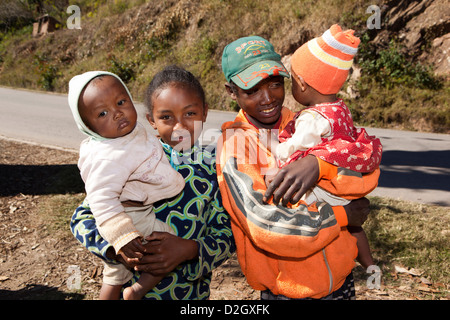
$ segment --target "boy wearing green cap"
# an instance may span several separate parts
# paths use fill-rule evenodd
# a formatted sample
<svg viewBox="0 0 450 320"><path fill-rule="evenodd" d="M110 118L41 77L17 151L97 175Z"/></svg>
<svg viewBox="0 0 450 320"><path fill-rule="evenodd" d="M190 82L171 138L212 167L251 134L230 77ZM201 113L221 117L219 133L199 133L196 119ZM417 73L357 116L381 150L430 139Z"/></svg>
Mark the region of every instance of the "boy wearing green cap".
<svg viewBox="0 0 450 320"><path fill-rule="evenodd" d="M284 78L288 78L289 74L269 41L258 36L239 38L225 47L222 59L223 72L228 82L225 86L230 97L237 102L241 109L234 121L224 123L222 127L222 138L218 141L217 164L217 173L224 206L230 215L240 264L249 284L256 290L261 290L263 299L298 298L340 298L351 299L354 295L353 277L351 273L357 253L356 241L346 230L346 225L361 225L368 215L368 200L364 198L353 201L345 207L332 207L325 203L315 203L308 206L302 201L295 205L287 203L297 203L302 195L320 179L327 179L338 188L347 185L346 174L338 174L338 168L312 156L298 160L281 169L270 186L266 188L264 176L277 166L272 151L272 141L277 141L278 133L293 117L293 112L283 107L284 97ZM374 188L373 179L365 175L359 185L362 193ZM282 197L284 206L276 205ZM273 200L265 201L273 196Z"/></svg>

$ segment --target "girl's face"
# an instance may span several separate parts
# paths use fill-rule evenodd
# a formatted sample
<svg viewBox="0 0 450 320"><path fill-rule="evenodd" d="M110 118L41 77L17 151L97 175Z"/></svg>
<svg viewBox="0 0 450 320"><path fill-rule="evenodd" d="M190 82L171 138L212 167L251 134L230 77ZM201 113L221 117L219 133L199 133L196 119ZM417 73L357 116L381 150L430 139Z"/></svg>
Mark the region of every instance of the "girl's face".
<svg viewBox="0 0 450 320"><path fill-rule="evenodd" d="M156 91L152 97L153 103L153 113L146 115L148 120L154 129L157 130L162 140L176 150L179 151L190 149L198 139L203 129L203 123L206 119L208 110L208 106L204 102L194 91L187 88L171 86L160 91Z"/></svg>

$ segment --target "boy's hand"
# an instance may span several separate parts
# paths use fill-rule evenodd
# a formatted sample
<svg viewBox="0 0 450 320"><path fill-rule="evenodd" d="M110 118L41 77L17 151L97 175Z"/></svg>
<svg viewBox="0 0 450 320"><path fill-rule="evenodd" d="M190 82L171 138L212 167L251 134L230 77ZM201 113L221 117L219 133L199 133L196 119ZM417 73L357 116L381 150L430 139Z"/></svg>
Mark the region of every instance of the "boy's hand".
<svg viewBox="0 0 450 320"><path fill-rule="evenodd" d="M370 201L366 198L359 198L361 199L352 200L349 204L344 206L344 208L347 214L348 226L352 226L359 227L363 225L367 218L370 211L369 207Z"/></svg>
<svg viewBox="0 0 450 320"><path fill-rule="evenodd" d="M139 238L135 238L120 249L118 253L120 254L127 264L131 265L138 262L143 256L146 250L141 241Z"/></svg>
<svg viewBox="0 0 450 320"><path fill-rule="evenodd" d="M306 191L313 187L316 184L319 177L319 165L316 157L312 155L309 155L305 157L295 161L289 164L280 170L266 190L263 200L265 202L273 196L273 203L277 205L282 198L282 205L286 206L290 202L293 204L298 202Z"/></svg>

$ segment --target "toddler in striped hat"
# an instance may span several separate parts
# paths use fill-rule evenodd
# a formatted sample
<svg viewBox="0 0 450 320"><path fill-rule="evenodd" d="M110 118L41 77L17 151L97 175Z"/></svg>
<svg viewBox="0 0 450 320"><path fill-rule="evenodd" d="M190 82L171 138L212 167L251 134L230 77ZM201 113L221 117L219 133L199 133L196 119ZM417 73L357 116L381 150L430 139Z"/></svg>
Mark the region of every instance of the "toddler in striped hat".
<svg viewBox="0 0 450 320"><path fill-rule="evenodd" d="M307 107L296 114L294 118L279 135L280 143L277 147L276 152L280 168L300 157L312 154L347 171L351 170L360 175L366 173L371 172L378 168L381 160L382 146L379 139L368 135L364 129L354 127L350 111L343 101L336 96L346 80L360 41L354 34L353 30L342 31L341 27L335 24L322 35L309 41L296 50L291 59L292 93L296 101ZM324 201L332 205L347 205L352 198L349 193L345 195L333 193L333 190L320 184L311 190L303 198L308 204L317 201ZM364 268L374 264L370 251L367 239L363 230L360 228L351 233L358 239L358 259Z"/></svg>

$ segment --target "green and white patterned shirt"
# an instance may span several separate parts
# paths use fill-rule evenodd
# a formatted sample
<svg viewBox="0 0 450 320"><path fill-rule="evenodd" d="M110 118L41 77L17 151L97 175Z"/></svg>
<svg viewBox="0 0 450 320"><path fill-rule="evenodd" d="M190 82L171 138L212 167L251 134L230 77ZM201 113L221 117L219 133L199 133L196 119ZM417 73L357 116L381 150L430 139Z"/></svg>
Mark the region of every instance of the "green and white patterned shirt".
<svg viewBox="0 0 450 320"><path fill-rule="evenodd" d="M231 229L229 216L223 207L217 181L215 149L210 146L202 147L196 145L186 153L178 153L169 146L161 141L164 150L171 164L185 179L185 188L181 193L173 198L159 201L154 204L154 210L157 218L171 226L180 238L195 240L199 245L199 255L197 260L183 263L170 273L154 288L145 295L144 299L187 300L200 300L209 298L212 270L222 264L235 250L235 245ZM75 210L70 224L71 230L77 240L91 252L102 259L107 260L106 251L110 246L98 233L89 205L86 200ZM139 272L134 272L133 279L123 287L129 286L139 278Z"/></svg>

